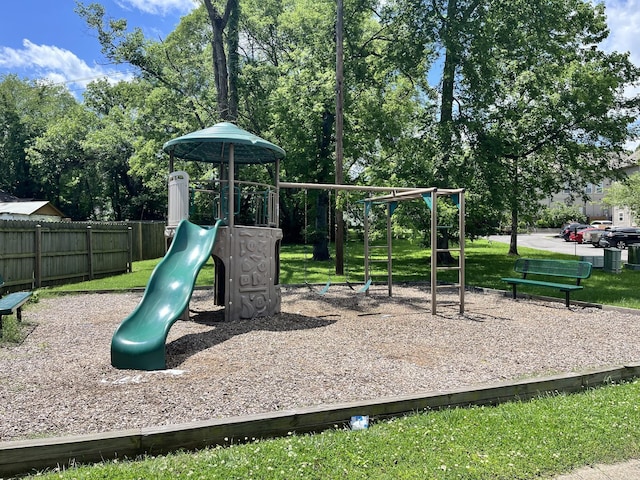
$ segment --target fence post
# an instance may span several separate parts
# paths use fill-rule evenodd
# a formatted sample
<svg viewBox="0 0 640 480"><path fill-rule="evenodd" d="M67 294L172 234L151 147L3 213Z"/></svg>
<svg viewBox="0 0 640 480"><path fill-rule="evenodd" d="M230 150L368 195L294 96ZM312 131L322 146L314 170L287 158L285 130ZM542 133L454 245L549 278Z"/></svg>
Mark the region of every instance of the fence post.
<svg viewBox="0 0 640 480"><path fill-rule="evenodd" d="M128 265L127 267L128 273L132 273L133 253L133 238L132 227L128 225Z"/></svg>
<svg viewBox="0 0 640 480"><path fill-rule="evenodd" d="M93 280L94 278L93 252L93 248L92 229L91 225L87 225L87 242L88 258L88 262L89 280Z"/></svg>
<svg viewBox="0 0 640 480"><path fill-rule="evenodd" d="M42 258L42 228L40 224L35 225L35 249L34 268L35 286L39 289L42 285L42 264L41 266Z"/></svg>
<svg viewBox="0 0 640 480"><path fill-rule="evenodd" d="M135 259L138 261L143 260L145 257L144 253L143 240L143 226L142 222L138 222L138 243L139 247L138 252L138 258Z"/></svg>

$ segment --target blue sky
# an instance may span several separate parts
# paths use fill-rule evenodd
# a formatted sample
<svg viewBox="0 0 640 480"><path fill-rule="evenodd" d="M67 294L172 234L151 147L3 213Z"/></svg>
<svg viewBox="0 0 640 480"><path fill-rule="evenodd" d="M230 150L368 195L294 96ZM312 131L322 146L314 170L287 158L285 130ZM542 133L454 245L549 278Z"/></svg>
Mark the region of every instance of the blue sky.
<svg viewBox="0 0 640 480"><path fill-rule="evenodd" d="M132 73L124 66L107 65L94 32L88 29L83 20L74 12L76 0L18 0L4 2L0 19L0 75L14 73L23 78L47 78L54 82L65 84L73 93L81 92L85 85L93 79L105 76L114 79L125 78ZM141 27L147 36L162 38L172 31L179 22L181 16L189 12L194 6L194 0L98 0L111 18L127 18L130 27ZM635 64L640 66L640 0L604 0L607 7L608 22L611 33L604 47L608 51L630 51ZM93 0L84 0L85 5Z"/></svg>
<svg viewBox="0 0 640 480"><path fill-rule="evenodd" d="M130 73L125 66L109 65L100 52L100 46L94 31L89 29L82 18L74 12L76 0L20 0L4 2L0 19L0 75L13 73L23 78L46 78L56 83L65 83L72 92L79 92L93 79L106 76L113 79L126 78ZM181 17L194 7L192 0L83 0L84 5L96 1L104 6L109 17L127 19L129 26L142 28L146 35L162 39L175 28Z"/></svg>

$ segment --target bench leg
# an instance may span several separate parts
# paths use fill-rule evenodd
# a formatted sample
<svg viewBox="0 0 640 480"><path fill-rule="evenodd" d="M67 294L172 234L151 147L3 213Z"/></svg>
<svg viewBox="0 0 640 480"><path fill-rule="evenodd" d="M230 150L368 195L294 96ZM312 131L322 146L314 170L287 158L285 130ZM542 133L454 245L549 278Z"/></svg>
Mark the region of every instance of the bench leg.
<svg viewBox="0 0 640 480"><path fill-rule="evenodd" d="M21 322L22 320L22 314L21 307L18 307L16 311L16 316L18 321Z"/></svg>
<svg viewBox="0 0 640 480"><path fill-rule="evenodd" d="M570 308L570 303L569 296L570 298L570 293L567 289L567 291L565 291L565 304L567 308Z"/></svg>
<svg viewBox="0 0 640 480"><path fill-rule="evenodd" d="M517 298L517 296L516 289L517 291L517 286L514 282L512 285L512 298L515 299Z"/></svg>

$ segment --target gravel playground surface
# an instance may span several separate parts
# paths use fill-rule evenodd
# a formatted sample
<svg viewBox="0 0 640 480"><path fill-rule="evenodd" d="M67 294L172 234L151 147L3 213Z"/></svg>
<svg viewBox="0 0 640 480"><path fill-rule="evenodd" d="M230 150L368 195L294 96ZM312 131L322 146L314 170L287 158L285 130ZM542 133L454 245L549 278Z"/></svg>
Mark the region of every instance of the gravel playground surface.
<svg viewBox="0 0 640 480"><path fill-rule="evenodd" d="M21 346L0 347L0 441L98 432L181 423L310 406L440 390L637 362L640 358L640 315L612 310L576 307L567 310L563 304L538 300L513 300L498 293L467 292L465 314L460 316L456 293L438 292L438 313L432 316L428 286L394 286L394 297L388 297L385 289L372 288L369 297L340 286L334 286L323 297L305 288L283 288L282 313L273 317L247 321L223 322L223 311L214 306L211 291L196 291L191 302L190 321L176 321L167 338L167 370L154 372L114 369L110 364L110 341L116 327L138 305L142 293L69 295L43 299L25 309L22 320L33 329Z"/></svg>

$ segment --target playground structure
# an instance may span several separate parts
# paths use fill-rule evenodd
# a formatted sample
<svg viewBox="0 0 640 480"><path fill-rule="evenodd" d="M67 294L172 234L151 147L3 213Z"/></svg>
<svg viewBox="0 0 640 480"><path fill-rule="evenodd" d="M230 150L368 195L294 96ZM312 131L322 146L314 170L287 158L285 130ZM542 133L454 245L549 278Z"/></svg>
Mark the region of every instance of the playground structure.
<svg viewBox="0 0 640 480"><path fill-rule="evenodd" d="M369 229L369 215L371 208L375 205L386 205L386 220L387 224L386 233L386 280L389 296L392 296L393 280L392 266L393 252L392 230L391 225L392 215L400 202L421 199L429 207L431 214L430 236L431 252L430 260L431 308L431 313L435 315L437 308L437 298L436 291L440 288L457 288L459 292L460 314L464 313L465 260L464 258L465 216L464 189L438 189L434 187L426 188L392 187L362 186L348 185L280 182L279 188L293 188L367 192L371 194L378 193L385 193L385 195L371 196L362 201L364 208L364 248L365 272L364 285L370 285L372 281L371 248ZM458 207L458 248L437 248L437 236L438 228L437 217L438 197L449 196ZM438 270L458 270L458 281L453 285L440 285L437 278ZM438 265L437 254L446 252L458 252L457 265L453 266L445 265Z"/></svg>
<svg viewBox="0 0 640 480"><path fill-rule="evenodd" d="M283 236L279 224L279 196L281 188L367 191L370 196L363 201L365 212L365 285L372 284L367 217L373 205L387 205L387 275L388 295L392 296L392 254L391 217L399 202L422 198L431 211L431 313L436 314L438 281L437 270L454 268L458 271L458 282L453 286L459 290L460 314L464 312L464 189L452 189L362 186L279 182L280 162L286 154L281 148L230 123L223 122L169 141L162 147L170 157L168 222L165 234L172 242L164 258L153 272L142 300L134 312L125 319L114 334L111 347L111 358L113 367L156 370L165 368L165 341L171 326L180 318L188 319L189 303L198 273L212 255L214 262L214 300L216 305L223 306L225 321L271 316L280 312L281 296L280 279L280 244ZM453 199L459 210L459 249L437 248L437 212L438 198L446 195ZM191 186L189 176L185 171L174 171L175 158L217 165L217 178ZM213 226L198 226L188 220L190 200L197 193L211 195ZM271 184L238 180L238 170L244 165L268 165L273 177ZM459 252L457 266L438 266L436 253L454 250Z"/></svg>

